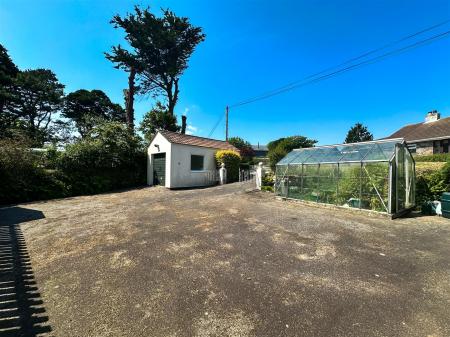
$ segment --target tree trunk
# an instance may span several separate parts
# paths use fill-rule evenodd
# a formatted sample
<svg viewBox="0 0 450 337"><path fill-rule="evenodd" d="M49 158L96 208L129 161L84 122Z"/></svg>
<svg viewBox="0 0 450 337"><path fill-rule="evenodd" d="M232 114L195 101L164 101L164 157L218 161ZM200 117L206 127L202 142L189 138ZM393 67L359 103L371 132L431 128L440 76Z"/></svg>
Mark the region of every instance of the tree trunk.
<svg viewBox="0 0 450 337"><path fill-rule="evenodd" d="M174 109L178 99L179 92L178 83L178 79L172 79L170 85L167 89L168 109L169 114L174 115Z"/></svg>
<svg viewBox="0 0 450 337"><path fill-rule="evenodd" d="M135 77L136 73L135 69L131 66L128 81L128 86L129 86L127 94L126 107L126 120L128 127L130 130L134 130L134 104L135 82Z"/></svg>

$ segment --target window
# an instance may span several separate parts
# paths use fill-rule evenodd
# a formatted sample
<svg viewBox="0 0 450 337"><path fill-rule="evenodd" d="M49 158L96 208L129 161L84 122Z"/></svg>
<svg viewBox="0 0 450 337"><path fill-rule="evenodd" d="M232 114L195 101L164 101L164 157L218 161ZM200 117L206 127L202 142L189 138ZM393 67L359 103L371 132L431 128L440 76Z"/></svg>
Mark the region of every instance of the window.
<svg viewBox="0 0 450 337"><path fill-rule="evenodd" d="M191 171L202 171L204 168L204 156L200 155L191 155Z"/></svg>
<svg viewBox="0 0 450 337"><path fill-rule="evenodd" d="M412 153L416 153L417 149L417 145L415 144L408 144L407 146L410 152L410 153L414 154Z"/></svg>

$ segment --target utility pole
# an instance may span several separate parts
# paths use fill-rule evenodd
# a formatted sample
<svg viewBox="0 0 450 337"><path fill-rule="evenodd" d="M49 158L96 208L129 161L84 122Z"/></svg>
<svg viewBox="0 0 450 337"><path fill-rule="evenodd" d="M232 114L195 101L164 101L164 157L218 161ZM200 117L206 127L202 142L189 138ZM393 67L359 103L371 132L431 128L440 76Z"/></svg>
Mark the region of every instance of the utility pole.
<svg viewBox="0 0 450 337"><path fill-rule="evenodd" d="M230 107L226 106L226 141L228 141L228 120L229 108Z"/></svg>

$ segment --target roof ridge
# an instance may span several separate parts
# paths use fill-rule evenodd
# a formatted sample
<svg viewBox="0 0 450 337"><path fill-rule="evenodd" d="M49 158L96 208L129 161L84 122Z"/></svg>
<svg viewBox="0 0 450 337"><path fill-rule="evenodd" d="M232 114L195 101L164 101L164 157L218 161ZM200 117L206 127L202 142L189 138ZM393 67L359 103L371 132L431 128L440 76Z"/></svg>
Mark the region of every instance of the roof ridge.
<svg viewBox="0 0 450 337"><path fill-rule="evenodd" d="M228 141L226 141L210 138L198 136L192 135L184 134L177 132L166 130L160 130L157 132L166 133L170 133L178 135L183 136L189 137L202 139L215 141L230 144Z"/></svg>

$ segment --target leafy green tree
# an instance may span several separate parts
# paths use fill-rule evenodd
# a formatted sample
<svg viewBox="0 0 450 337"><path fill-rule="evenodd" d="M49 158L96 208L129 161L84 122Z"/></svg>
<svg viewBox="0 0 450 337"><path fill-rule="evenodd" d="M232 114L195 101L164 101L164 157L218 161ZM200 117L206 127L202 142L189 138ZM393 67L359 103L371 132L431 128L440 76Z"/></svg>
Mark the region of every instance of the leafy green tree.
<svg viewBox="0 0 450 337"><path fill-rule="evenodd" d="M51 70L45 69L37 69L31 70L20 71L17 75L15 82L17 93L17 99L12 110L14 115L18 117L23 124L24 131L33 141L36 146L42 145L43 142L51 138L50 130L51 116L60 110L64 93L64 85L59 82L56 76Z"/></svg>
<svg viewBox="0 0 450 337"><path fill-rule="evenodd" d="M242 156L244 161L248 161L252 159L254 156L254 151L250 143L242 138L240 137L229 137L228 142L237 148Z"/></svg>
<svg viewBox="0 0 450 337"><path fill-rule="evenodd" d="M367 127L360 123L356 123L353 127L350 128L345 139L345 143L355 143L360 142L369 141L373 140L373 135L368 131Z"/></svg>
<svg viewBox="0 0 450 337"><path fill-rule="evenodd" d="M17 67L13 62L8 54L7 50L0 44L0 138L4 138L9 135L10 128L14 125L16 118L7 108L8 104L15 100L14 80L17 75L19 71Z"/></svg>
<svg viewBox="0 0 450 337"><path fill-rule="evenodd" d="M145 184L146 175L146 155L140 137L129 131L125 124L118 122L102 122L89 131L86 136L74 144L68 145L58 161L57 167L63 175L65 183L71 195L97 193L114 189Z"/></svg>
<svg viewBox="0 0 450 337"><path fill-rule="evenodd" d="M235 151L231 150L220 150L215 153L215 157L218 168L222 164L224 164L227 171L227 182L229 183L234 182L239 180L239 166L242 159L239 153Z"/></svg>
<svg viewBox="0 0 450 337"><path fill-rule="evenodd" d="M268 143L268 155L271 167L274 169L279 160L280 160L290 152L294 149L303 148L313 147L318 141L302 136L289 136L291 137L282 138Z"/></svg>
<svg viewBox="0 0 450 337"><path fill-rule="evenodd" d="M151 94L155 96L162 94L166 99L169 114L174 115L174 110L179 94L179 79L188 66L188 61L198 44L206 38L201 28L193 26L186 17L179 17L169 10L163 10L163 17L158 17L151 13L149 8L142 9L135 5L135 13L126 15L123 19L120 15L114 16L111 22L115 28L122 28L125 32L125 38L132 51L128 51L120 46L113 47L111 53L106 53L106 57L117 65L116 67L129 70L133 69L139 77L139 90L141 94Z"/></svg>
<svg viewBox="0 0 450 337"><path fill-rule="evenodd" d="M177 132L180 131L180 127L177 123L177 119L176 116L169 113L166 106L164 106L161 102L157 102L155 106L150 111L145 114L141 123L139 129L143 134L145 138L149 143L158 130L165 130Z"/></svg>
<svg viewBox="0 0 450 337"><path fill-rule="evenodd" d="M67 118L71 119L75 124L78 131L82 137L86 135L88 131L92 129L98 122L103 120L108 121L112 121L125 122L125 110L118 104L113 103L103 91L99 90L90 90L81 89L67 95L64 100L62 115Z"/></svg>

